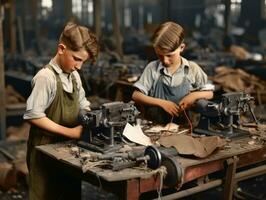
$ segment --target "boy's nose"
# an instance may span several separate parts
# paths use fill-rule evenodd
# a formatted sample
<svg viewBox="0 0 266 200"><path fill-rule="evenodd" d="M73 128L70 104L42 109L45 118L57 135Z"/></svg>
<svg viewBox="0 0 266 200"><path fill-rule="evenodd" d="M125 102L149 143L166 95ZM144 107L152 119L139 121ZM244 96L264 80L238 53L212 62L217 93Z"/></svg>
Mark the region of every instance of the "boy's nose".
<svg viewBox="0 0 266 200"><path fill-rule="evenodd" d="M165 64L169 64L169 59L167 57L163 57L163 63Z"/></svg>
<svg viewBox="0 0 266 200"><path fill-rule="evenodd" d="M81 64L77 64L75 67L76 70L80 70L82 65Z"/></svg>

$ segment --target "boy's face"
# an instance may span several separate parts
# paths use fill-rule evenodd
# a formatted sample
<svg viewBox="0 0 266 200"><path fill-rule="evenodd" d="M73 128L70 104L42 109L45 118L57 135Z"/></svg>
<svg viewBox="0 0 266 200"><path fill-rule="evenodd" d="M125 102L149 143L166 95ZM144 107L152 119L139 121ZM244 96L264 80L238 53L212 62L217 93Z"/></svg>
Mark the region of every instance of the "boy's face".
<svg viewBox="0 0 266 200"><path fill-rule="evenodd" d="M70 73L76 70L80 70L84 62L89 59L89 55L87 51L84 49L77 51L73 51L69 49L63 44L59 44L58 49L58 53L60 57L60 66L62 70L66 73Z"/></svg>
<svg viewBox="0 0 266 200"><path fill-rule="evenodd" d="M162 63L166 68L170 67L174 67L180 64L180 55L183 50L184 50L185 46L185 45L183 42L175 51L169 52L164 52L160 49L159 48L155 48L155 52L157 56Z"/></svg>

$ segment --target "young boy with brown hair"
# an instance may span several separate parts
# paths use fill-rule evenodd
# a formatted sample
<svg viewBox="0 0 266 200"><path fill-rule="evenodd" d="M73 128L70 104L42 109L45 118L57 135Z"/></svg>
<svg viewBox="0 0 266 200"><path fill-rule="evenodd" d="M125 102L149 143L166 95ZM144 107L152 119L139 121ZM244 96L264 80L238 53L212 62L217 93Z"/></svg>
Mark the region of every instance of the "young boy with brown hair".
<svg viewBox="0 0 266 200"><path fill-rule="evenodd" d="M189 61L183 57L181 55L185 47L184 38L184 29L179 24L172 22L165 22L158 27L155 32L152 39L153 46L158 59L158 60L150 62L146 67L140 78L134 85L136 89L133 93L132 98L138 105L145 105L145 117L155 122L165 124L171 122L172 117L177 117L183 110L188 108L197 100L203 98L209 99L213 97L213 89L214 87L207 84L207 76L204 72L195 62Z"/></svg>
<svg viewBox="0 0 266 200"><path fill-rule="evenodd" d="M27 107L24 115L24 119L31 123L31 127L28 140L27 159L27 163L29 171L29 199L47 200L58 199L80 199L81 193L81 181L65 174L60 167L56 165L44 155L39 152L35 149L36 146L63 141L70 139L76 139L80 138L83 130L81 125L77 123L78 114L80 109L90 110L90 102L86 99L84 90L82 86L81 80L77 70L81 69L83 63L87 60L95 60L98 53L98 43L95 35L86 27L78 25L74 23L68 23L61 34L57 48L57 52L54 58L36 74L32 81L32 91L27 101Z"/></svg>

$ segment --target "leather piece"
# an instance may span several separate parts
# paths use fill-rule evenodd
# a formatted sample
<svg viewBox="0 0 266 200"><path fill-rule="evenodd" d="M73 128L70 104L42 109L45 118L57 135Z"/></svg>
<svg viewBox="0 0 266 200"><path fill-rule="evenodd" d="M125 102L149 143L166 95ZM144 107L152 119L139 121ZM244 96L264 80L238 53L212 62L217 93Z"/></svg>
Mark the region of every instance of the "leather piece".
<svg viewBox="0 0 266 200"><path fill-rule="evenodd" d="M195 137L190 136L186 135L170 135L172 136L162 137L157 141L163 146L168 147L175 147L180 155L193 155L200 158L204 158L211 154L215 149L223 147L226 143L226 140L221 138L217 136Z"/></svg>

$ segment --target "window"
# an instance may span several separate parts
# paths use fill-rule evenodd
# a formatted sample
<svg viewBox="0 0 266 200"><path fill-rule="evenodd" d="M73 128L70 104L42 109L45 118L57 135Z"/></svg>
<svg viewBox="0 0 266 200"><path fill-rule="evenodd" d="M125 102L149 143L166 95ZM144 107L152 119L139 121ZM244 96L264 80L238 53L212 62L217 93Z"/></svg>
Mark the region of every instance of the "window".
<svg viewBox="0 0 266 200"><path fill-rule="evenodd" d="M52 0L42 0L41 3L41 14L43 18L47 18L49 14L50 11L51 13L52 7Z"/></svg>
<svg viewBox="0 0 266 200"><path fill-rule="evenodd" d="M242 0L231 0L231 9L230 7L232 15L232 19L235 23L235 19L236 20L239 18L241 10L241 6Z"/></svg>

